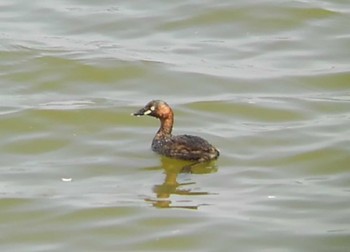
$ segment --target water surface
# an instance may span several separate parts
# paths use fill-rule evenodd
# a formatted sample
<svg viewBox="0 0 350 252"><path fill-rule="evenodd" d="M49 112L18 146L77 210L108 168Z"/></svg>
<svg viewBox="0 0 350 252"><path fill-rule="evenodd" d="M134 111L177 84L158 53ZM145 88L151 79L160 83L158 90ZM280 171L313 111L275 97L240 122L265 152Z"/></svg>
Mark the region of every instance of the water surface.
<svg viewBox="0 0 350 252"><path fill-rule="evenodd" d="M349 39L348 26L350 7L348 1L236 1L232 3L221 1L179 1L175 2L153 1L136 2L114 1L5 1L0 4L0 137L0 223L0 249L6 251L233 251L347 251L349 246L350 224L348 213L350 205L349 141L350 109ZM160 157L150 151L150 143L159 123L151 118L136 118L129 115L152 99L163 99L173 106L176 117L174 133L201 135L221 150L220 160L196 167L191 174L180 173L183 162Z"/></svg>

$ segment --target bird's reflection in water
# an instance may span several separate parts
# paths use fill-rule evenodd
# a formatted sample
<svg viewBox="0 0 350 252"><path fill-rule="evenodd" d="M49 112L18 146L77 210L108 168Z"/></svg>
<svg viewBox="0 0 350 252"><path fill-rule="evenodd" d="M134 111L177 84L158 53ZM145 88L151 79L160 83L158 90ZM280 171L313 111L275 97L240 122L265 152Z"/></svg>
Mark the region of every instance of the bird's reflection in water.
<svg viewBox="0 0 350 252"><path fill-rule="evenodd" d="M178 176L180 173L189 172L192 174L205 174L217 172L217 168L213 162L209 163L202 163L191 166L190 171L188 168L189 162L176 160L164 157L161 158L162 167L165 173L165 178L163 183L153 187L153 191L156 195L156 199L150 199L148 198L144 199L148 202L151 202L154 207L161 208L178 208L195 209L204 204L194 205L180 205L176 203L182 202L191 203L189 200L185 201L176 201L174 204L170 197L173 195L194 196L197 195L206 195L210 194L209 192L199 191L193 191L190 189L185 189L184 187L195 184L195 182L183 182L185 183L178 182ZM184 166L186 168L184 171Z"/></svg>

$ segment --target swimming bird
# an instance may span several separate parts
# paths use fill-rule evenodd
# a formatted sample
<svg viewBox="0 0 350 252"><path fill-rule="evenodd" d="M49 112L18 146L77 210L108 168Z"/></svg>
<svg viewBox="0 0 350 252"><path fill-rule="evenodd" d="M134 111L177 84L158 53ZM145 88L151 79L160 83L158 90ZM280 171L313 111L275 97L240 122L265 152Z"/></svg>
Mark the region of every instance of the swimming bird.
<svg viewBox="0 0 350 252"><path fill-rule="evenodd" d="M172 135L172 130L174 122L174 113L170 106L165 102L161 100L152 100L146 104L143 108L131 114L135 116L142 116L146 115L160 119L160 127L153 139L151 147L154 152L172 158L191 161L196 161L196 163L209 161L217 159L220 154L219 150L217 149L207 141L201 137L189 135Z"/></svg>

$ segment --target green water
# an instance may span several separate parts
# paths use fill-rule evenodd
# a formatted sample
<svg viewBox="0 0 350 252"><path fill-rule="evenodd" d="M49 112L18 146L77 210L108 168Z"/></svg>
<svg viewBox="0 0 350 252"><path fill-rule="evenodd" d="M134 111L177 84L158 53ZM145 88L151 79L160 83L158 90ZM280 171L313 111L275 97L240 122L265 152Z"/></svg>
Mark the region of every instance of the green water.
<svg viewBox="0 0 350 252"><path fill-rule="evenodd" d="M15 1L3 0L0 8L0 251L288 251L347 252L350 245L350 183L349 162L350 111L349 32L350 4L346 1L181 1L174 2L154 1ZM159 122L149 117L136 118L129 115L152 99L162 99L171 104L175 112L175 134L190 134L202 136L221 150L219 161L196 167L191 174L180 173L183 162L160 157L149 149Z"/></svg>

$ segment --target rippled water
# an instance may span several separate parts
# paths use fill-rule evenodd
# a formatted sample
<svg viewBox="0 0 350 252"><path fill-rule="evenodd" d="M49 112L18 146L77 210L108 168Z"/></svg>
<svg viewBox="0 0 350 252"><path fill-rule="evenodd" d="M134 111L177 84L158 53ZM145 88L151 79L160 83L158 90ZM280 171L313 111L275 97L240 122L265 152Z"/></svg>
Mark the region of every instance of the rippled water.
<svg viewBox="0 0 350 252"><path fill-rule="evenodd" d="M350 4L346 1L136 1L15 1L3 0L0 4L0 176L0 251L293 251L348 251L350 244L349 210L350 206L349 140L350 130L350 39L349 32ZM196 167L191 174L179 173L185 162L160 157L150 151L150 143L159 123L151 118L136 118L129 115L150 100L155 98L165 100L172 105L176 115L175 133L199 134L221 149L220 160Z"/></svg>

